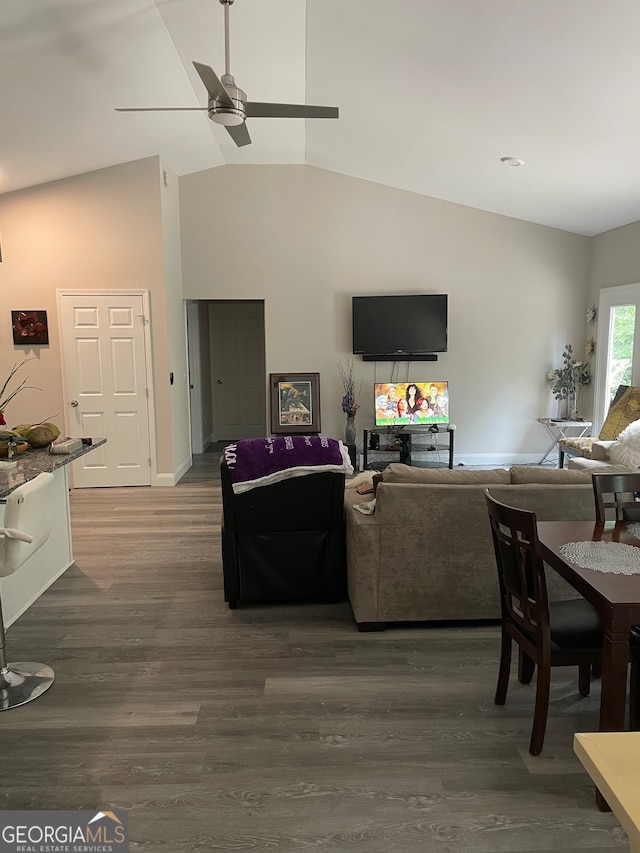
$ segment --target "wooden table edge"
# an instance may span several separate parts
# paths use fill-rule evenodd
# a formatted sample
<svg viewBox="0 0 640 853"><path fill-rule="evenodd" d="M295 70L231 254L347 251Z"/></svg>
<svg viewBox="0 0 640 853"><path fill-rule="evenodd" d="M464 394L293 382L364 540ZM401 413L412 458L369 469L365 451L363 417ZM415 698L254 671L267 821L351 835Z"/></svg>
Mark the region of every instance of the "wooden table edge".
<svg viewBox="0 0 640 853"><path fill-rule="evenodd" d="M631 853L640 853L640 759L640 732L625 732L614 732L575 733L574 738L574 752L608 804L628 836Z"/></svg>

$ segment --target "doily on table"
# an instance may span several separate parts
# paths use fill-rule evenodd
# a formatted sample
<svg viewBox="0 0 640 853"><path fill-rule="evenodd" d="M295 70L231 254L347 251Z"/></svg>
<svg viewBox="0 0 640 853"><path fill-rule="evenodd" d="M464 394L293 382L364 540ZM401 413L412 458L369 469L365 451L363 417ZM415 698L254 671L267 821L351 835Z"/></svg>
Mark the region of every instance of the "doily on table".
<svg viewBox="0 0 640 853"><path fill-rule="evenodd" d="M568 560L582 567L604 572L628 575L640 574L640 547L614 542L601 542L586 541L568 543L561 546L559 550L560 554Z"/></svg>

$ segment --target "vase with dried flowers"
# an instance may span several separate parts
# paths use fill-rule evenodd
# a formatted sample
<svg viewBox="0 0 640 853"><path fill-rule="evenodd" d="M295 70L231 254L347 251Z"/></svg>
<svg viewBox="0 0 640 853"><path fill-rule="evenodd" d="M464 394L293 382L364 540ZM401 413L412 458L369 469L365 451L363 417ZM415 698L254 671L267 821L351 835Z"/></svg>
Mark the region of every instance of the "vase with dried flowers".
<svg viewBox="0 0 640 853"><path fill-rule="evenodd" d="M359 406L358 400L360 395L362 383L356 378L353 359L340 361L337 366L339 376L343 386L344 394L342 400L342 409L347 417L347 421L345 429L345 445L352 446L356 444L356 437L355 416Z"/></svg>

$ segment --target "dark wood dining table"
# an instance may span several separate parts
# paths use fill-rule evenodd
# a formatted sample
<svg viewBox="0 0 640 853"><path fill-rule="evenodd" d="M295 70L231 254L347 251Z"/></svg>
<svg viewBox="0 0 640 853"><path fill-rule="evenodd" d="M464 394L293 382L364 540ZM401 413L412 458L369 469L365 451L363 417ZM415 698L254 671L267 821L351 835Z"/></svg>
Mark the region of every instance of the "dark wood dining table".
<svg viewBox="0 0 640 853"><path fill-rule="evenodd" d="M561 555L560 548L566 543L592 541L617 542L640 548L640 540L629 534L627 522L598 524L594 522L557 521L553 522L537 522L538 535L544 561L560 575L596 608L603 621L604 633L599 731L623 731L625 726L626 694L629 656L629 635L631 626L640 624L640 574L628 575L583 568ZM598 806L603 809L608 807L598 794Z"/></svg>

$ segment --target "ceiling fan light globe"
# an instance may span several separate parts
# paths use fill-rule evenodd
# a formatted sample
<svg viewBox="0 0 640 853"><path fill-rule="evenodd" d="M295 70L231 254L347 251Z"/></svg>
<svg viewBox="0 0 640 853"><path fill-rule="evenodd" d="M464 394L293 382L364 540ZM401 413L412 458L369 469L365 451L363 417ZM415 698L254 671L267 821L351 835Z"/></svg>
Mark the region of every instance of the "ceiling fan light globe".
<svg viewBox="0 0 640 853"><path fill-rule="evenodd" d="M226 110L217 109L216 111L210 110L209 113L211 120L220 125L225 126L237 126L242 124L245 119L244 112L232 110Z"/></svg>

